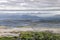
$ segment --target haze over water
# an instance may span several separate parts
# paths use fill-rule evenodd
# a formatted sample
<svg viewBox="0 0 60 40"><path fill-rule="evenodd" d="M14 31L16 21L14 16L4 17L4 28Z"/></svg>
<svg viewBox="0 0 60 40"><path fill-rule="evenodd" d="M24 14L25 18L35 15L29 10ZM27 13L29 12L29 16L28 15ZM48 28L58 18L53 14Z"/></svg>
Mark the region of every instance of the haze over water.
<svg viewBox="0 0 60 40"><path fill-rule="evenodd" d="M38 11L40 12L34 13L33 12L27 13L23 12L23 13L20 12L18 13L19 12L15 13L11 12L13 13L6 13L0 14L0 26L4 26L13 27L22 26L26 26L39 27L48 27L53 28L58 27L56 28L60 27L60 15L56 14L56 11L54 15L54 13L50 11L52 13L42 12ZM57 13L59 13L58 11ZM57 19L57 23L56 21ZM48 15L49 15L49 16L48 17Z"/></svg>

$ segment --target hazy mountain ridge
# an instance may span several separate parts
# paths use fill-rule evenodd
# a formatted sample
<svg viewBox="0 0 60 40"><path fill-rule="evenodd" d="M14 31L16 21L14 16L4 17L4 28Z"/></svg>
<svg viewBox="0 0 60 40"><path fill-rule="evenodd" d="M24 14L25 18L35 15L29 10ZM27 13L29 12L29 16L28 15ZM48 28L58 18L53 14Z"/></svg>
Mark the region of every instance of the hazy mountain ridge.
<svg viewBox="0 0 60 40"><path fill-rule="evenodd" d="M30 15L18 15L20 14L9 15L3 14L5 15L0 15L0 25L5 26L11 26L9 27L13 26L11 27L22 26L32 26L30 25L34 26L34 24L40 27L41 26L42 27L43 25L43 27L47 25L49 28L49 26L53 26L52 22L55 23L60 23L60 16L57 15L49 17L42 17ZM54 23L54 28L56 26ZM47 24L50 23L52 24ZM59 25L60 25L60 24L56 24ZM43 24L42 25L42 23L43 23ZM58 27L59 27L59 26L58 25Z"/></svg>
<svg viewBox="0 0 60 40"><path fill-rule="evenodd" d="M56 15L49 17L42 17L30 15L18 15L20 14L9 15L3 14L5 15L0 15L0 20L23 20L27 21L25 20L36 21L60 21L60 15Z"/></svg>

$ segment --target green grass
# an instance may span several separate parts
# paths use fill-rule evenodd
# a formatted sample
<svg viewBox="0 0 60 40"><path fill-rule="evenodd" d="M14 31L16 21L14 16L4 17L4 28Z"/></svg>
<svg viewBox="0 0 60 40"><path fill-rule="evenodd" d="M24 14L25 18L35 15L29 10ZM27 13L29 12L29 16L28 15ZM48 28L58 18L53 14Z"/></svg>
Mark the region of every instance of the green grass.
<svg viewBox="0 0 60 40"><path fill-rule="evenodd" d="M60 40L60 34L48 32L34 32L28 31L26 32L20 32L20 34L19 38L22 40ZM18 37L0 37L0 40L17 40Z"/></svg>
<svg viewBox="0 0 60 40"><path fill-rule="evenodd" d="M13 37L0 37L0 40L17 40Z"/></svg>
<svg viewBox="0 0 60 40"><path fill-rule="evenodd" d="M36 40L60 40L60 34L57 34L49 32L21 32L20 36L21 34L20 38L22 39L26 39L27 40L27 39L31 40L35 39Z"/></svg>

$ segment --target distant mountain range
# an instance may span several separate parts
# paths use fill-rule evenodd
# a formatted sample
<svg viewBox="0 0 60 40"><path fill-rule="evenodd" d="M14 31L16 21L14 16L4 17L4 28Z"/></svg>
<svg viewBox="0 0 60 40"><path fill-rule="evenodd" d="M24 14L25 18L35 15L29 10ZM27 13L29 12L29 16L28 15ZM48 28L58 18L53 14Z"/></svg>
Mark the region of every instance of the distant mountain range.
<svg viewBox="0 0 60 40"><path fill-rule="evenodd" d="M35 24L35 25L38 25L39 27L42 27L42 26L45 27L46 25L51 27L51 26L54 26L55 27L55 26L54 26L55 24L54 25L52 23L60 23L60 15L54 15L54 16L50 16L50 17L39 17L39 16L28 15L28 14L26 15L24 14L24 15L19 15L19 14L2 14L0 15L0 25L2 25L2 26L10 26L10 27L13 26L13 27L16 27L16 26L31 26L32 25L33 26ZM51 24L48 24L48 23L51 23ZM60 25L60 24L57 24L57 25ZM43 24L42 24L43 23ZM45 23L45 24L44 24ZM47 24L46 23L47 23ZM35 26L34 27L35 27ZM37 27L37 26L36 26ZM60 26L59 27L60 27Z"/></svg>
<svg viewBox="0 0 60 40"><path fill-rule="evenodd" d="M7 14L9 15L5 14L1 14L0 16L0 20L29 20L36 21L40 21L44 20L44 21L49 20L53 21L51 20L59 20L60 22L60 15L57 15L49 17L42 17L29 15L22 15L16 14L12 15L11 13L11 15Z"/></svg>
<svg viewBox="0 0 60 40"><path fill-rule="evenodd" d="M16 20L36 20L41 18L37 16L25 15L21 15L17 14L19 15L0 15L0 20L7 20L5 19L9 20L7 19Z"/></svg>

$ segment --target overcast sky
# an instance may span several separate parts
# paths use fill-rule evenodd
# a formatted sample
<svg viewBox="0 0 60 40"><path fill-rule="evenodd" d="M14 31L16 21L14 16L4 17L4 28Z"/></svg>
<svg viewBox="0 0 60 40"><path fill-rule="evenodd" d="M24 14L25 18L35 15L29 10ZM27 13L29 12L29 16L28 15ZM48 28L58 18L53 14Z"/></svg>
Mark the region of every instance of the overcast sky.
<svg viewBox="0 0 60 40"><path fill-rule="evenodd" d="M45 10L56 9L60 9L60 0L0 0L0 10L3 10L1 9L6 10L28 10L26 9L33 10L31 9L38 10Z"/></svg>
<svg viewBox="0 0 60 40"><path fill-rule="evenodd" d="M39 14L34 14L34 15L38 15L38 16L44 16L44 17L48 15L49 16L57 15L58 14L59 15L60 14L60 0L0 0L0 15L1 13L19 13L19 12L22 13L23 11L21 12L21 11L19 11L17 12L17 11L13 11L11 12L11 11L5 11L3 12L3 11L1 11L1 10L32 10L32 12L34 12L33 10L42 10L42 11L40 11L39 13L43 13L39 15ZM24 11L25 14L26 12L32 13L30 11ZM35 11L35 13L38 13L37 11ZM43 11L44 9L45 11ZM56 10L54 11L54 10ZM48 11L49 10L49 11ZM44 13L45 13L45 14ZM33 14L32 15L33 15Z"/></svg>

